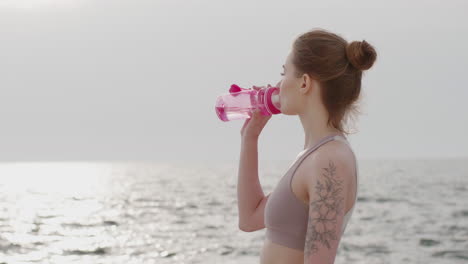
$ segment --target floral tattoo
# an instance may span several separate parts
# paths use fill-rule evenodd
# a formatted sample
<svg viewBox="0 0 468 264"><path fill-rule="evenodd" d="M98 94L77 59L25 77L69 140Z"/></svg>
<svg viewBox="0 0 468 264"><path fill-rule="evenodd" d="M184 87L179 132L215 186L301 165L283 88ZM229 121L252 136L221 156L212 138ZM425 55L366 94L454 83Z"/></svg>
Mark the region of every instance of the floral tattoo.
<svg viewBox="0 0 468 264"><path fill-rule="evenodd" d="M332 161L329 161L329 166L323 169L322 177L319 178L315 187L318 198L315 200L309 202L309 214L307 235L305 243L305 254L308 255L315 253L318 249L320 245L326 246L329 250L331 247L331 240L338 240L337 236L338 228L336 224L337 222L337 217L343 209L343 198L341 194L342 190L342 181L339 181L336 176L336 167Z"/></svg>

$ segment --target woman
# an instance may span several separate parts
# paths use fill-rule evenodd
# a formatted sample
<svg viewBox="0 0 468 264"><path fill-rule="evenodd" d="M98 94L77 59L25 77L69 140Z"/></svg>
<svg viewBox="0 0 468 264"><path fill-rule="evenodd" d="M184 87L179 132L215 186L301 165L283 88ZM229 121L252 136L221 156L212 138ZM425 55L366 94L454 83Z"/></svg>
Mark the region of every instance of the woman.
<svg viewBox="0 0 468 264"><path fill-rule="evenodd" d="M257 151L258 139L263 128L271 117L254 112L251 118L246 120L241 130L241 150L237 190L239 217L239 229L250 232L266 228L266 236L260 256L261 263L274 264L278 263L291 264L299 263L314 264L330 264L334 263L339 243L357 201L358 172L357 160L345 136L348 132L342 128L350 113L356 110L356 106L360 93L362 72L370 68L376 60L376 51L367 41L354 41L349 43L341 37L323 29L315 29L301 35L295 40L283 66L284 70L283 78L279 83L281 112L286 115L298 115L305 133L304 150L300 152L296 159L271 193L265 196L258 178L258 155Z"/></svg>

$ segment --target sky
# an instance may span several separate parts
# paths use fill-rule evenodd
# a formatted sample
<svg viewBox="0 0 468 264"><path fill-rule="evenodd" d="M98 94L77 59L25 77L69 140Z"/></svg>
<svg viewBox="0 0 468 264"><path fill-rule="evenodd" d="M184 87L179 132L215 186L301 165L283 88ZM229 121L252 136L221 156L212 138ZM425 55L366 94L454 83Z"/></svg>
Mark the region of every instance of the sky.
<svg viewBox="0 0 468 264"><path fill-rule="evenodd" d="M465 71L468 67L468 1L232 1L130 0L1 0L0 5L0 161L121 161L125 160L174 161L238 161L240 153L240 131L244 120L221 122L213 109L217 96L227 93L232 83L245 87L278 83L286 57L295 38L313 28L322 28L340 35L350 42L365 40L375 47L378 55L375 65L363 74L361 96L361 113L351 128L355 133L347 137L359 159L429 159L468 158L468 90ZM298 116L279 115L272 117L262 132L259 141L259 160L292 160L304 147L304 133Z"/></svg>

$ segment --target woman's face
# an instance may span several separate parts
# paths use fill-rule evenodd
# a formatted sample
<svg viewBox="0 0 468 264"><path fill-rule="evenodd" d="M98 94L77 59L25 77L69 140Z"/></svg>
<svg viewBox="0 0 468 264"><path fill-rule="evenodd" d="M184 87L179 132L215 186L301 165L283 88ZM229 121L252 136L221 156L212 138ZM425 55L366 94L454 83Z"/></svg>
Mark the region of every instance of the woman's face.
<svg viewBox="0 0 468 264"><path fill-rule="evenodd" d="M277 85L280 89L279 98L280 96L281 112L284 114L295 115L297 112L297 108L296 110L298 100L300 95L298 92L300 78L297 78L294 76L295 68L291 61L292 52L290 52L287 57L284 65L283 66L282 79Z"/></svg>

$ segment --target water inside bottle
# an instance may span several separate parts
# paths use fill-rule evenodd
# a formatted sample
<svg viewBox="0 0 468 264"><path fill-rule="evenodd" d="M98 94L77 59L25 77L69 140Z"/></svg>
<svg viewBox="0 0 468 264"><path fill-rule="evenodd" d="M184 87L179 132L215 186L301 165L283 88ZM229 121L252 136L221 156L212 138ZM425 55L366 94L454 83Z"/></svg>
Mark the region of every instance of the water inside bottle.
<svg viewBox="0 0 468 264"><path fill-rule="evenodd" d="M243 92L235 95L232 93L228 95L218 97L215 108L218 116L222 121L228 121L240 119L244 119L251 118L253 109L259 109L260 113L264 115L272 115L271 111L265 103L266 99L266 89L256 92L249 92L247 93ZM279 92L275 91L271 96L272 102L276 108L280 108L279 96ZM232 96L236 96L238 101L234 104L239 104L236 106L228 106L233 104L231 100Z"/></svg>
<svg viewBox="0 0 468 264"><path fill-rule="evenodd" d="M251 114L248 108L230 107L225 107L219 106L221 107L216 107L216 112L217 110L218 115L222 121L229 121L239 119L246 119L251 117Z"/></svg>

